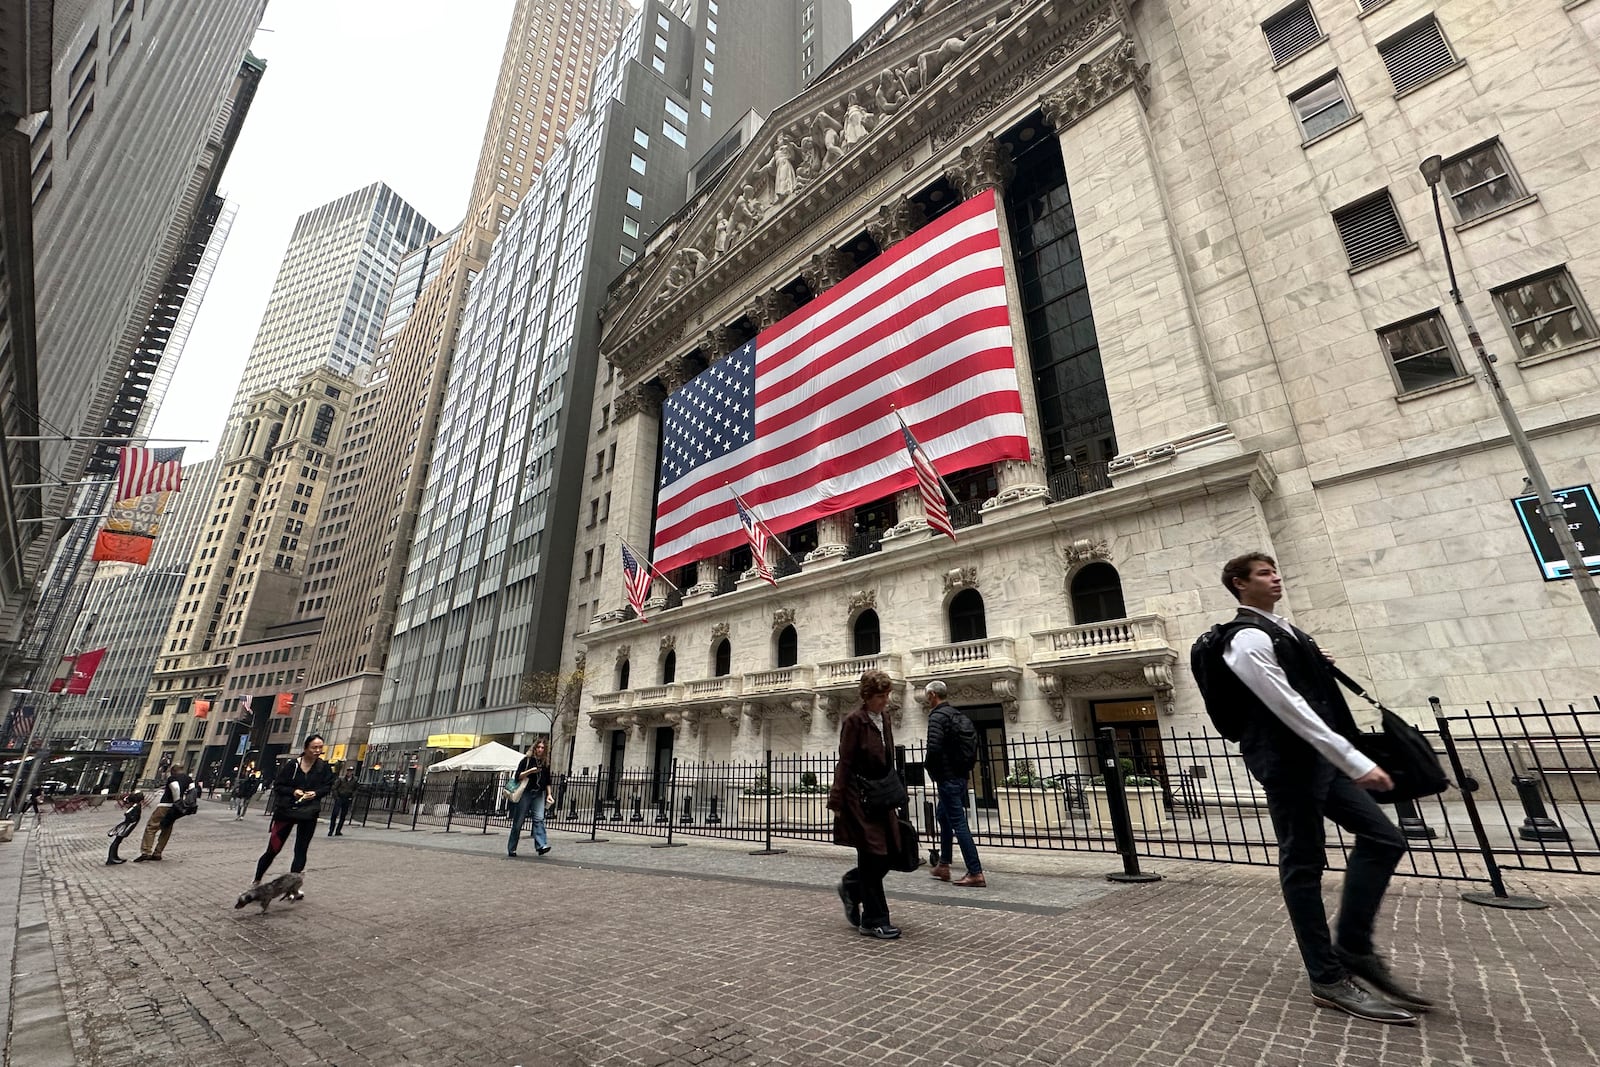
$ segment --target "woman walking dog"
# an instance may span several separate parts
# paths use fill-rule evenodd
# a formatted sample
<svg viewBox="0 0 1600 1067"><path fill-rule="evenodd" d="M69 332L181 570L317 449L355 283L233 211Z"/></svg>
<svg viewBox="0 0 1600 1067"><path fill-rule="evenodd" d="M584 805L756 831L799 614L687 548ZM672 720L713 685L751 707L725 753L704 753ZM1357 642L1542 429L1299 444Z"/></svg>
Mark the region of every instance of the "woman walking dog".
<svg viewBox="0 0 1600 1067"><path fill-rule="evenodd" d="M309 846L315 834L322 798L330 792L335 782L334 772L321 755L325 747L323 736L314 734L307 738L302 752L298 759L280 768L273 785L274 806L267 848L258 860L253 885L259 883L286 842L291 830L295 836L291 873L302 873L306 865ZM297 889L291 899L301 899L304 894Z"/></svg>

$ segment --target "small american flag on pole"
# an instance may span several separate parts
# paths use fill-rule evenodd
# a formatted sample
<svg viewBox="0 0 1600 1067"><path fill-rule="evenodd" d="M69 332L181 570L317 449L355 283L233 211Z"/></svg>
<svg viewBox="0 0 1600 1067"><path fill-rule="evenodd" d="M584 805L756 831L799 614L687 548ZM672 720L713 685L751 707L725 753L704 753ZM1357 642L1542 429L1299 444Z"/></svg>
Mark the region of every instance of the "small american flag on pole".
<svg viewBox="0 0 1600 1067"><path fill-rule="evenodd" d="M152 449L137 447L121 447L119 451L118 473L116 497L119 501L165 491L180 491L183 448Z"/></svg>
<svg viewBox="0 0 1600 1067"><path fill-rule="evenodd" d="M645 602L649 595L652 583L651 569L647 564L643 566L625 542L621 547L621 554L627 600L642 621L648 621L644 611Z"/></svg>
<svg viewBox="0 0 1600 1067"><path fill-rule="evenodd" d="M754 568L760 578L775 586L776 582L774 572L767 558L767 548L770 538L765 526L751 512L735 491L734 496L738 517L743 527L751 548Z"/></svg>
<svg viewBox="0 0 1600 1067"><path fill-rule="evenodd" d="M942 479L920 446L909 427L902 418L901 427L912 465L917 475L918 485L930 528L949 537L953 542L956 538L945 497Z"/></svg>

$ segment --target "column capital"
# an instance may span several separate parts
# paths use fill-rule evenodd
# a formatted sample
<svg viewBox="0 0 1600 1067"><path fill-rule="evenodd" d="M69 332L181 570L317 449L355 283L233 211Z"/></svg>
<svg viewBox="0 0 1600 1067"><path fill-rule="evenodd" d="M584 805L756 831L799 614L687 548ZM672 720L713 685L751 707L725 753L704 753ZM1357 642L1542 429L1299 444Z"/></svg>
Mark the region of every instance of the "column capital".
<svg viewBox="0 0 1600 1067"><path fill-rule="evenodd" d="M886 250L913 233L926 222L926 213L920 204L901 196L881 206L875 216L866 223L867 230L881 251Z"/></svg>
<svg viewBox="0 0 1600 1067"><path fill-rule="evenodd" d="M813 255L810 264L801 269L801 275L813 294L819 295L839 282L850 273L850 261L848 256L838 248L830 246Z"/></svg>
<svg viewBox="0 0 1600 1067"><path fill-rule="evenodd" d="M1147 100L1149 63L1140 64L1132 40L1124 39L1115 46L1094 59L1081 65L1061 86L1040 96L1040 105L1045 119L1059 133L1076 124L1102 104L1126 88L1134 87L1142 104Z"/></svg>
<svg viewBox="0 0 1600 1067"><path fill-rule="evenodd" d="M1015 166L1012 160L1010 147L991 136L974 145L969 145L962 148L957 159L946 169L945 176L963 198L969 198L980 192L991 189L1003 192L1004 186L1015 175Z"/></svg>

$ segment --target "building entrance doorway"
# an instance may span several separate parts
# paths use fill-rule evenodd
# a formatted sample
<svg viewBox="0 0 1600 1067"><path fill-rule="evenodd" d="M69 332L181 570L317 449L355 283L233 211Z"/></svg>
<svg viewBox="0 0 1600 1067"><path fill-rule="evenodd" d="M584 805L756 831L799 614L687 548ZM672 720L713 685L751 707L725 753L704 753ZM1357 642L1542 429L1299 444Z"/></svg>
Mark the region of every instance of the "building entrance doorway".
<svg viewBox="0 0 1600 1067"><path fill-rule="evenodd" d="M1008 772L1005 739L1003 709L997 704L962 709L973 722L978 736L979 757L970 777L976 807L997 808L997 790Z"/></svg>
<svg viewBox="0 0 1600 1067"><path fill-rule="evenodd" d="M1124 764L1124 773L1156 778L1161 784L1169 806L1171 802L1155 700L1151 697L1131 700L1095 702L1090 705L1094 732L1108 726L1114 730L1118 757L1133 761L1131 770Z"/></svg>
<svg viewBox="0 0 1600 1067"><path fill-rule="evenodd" d="M669 725L655 728L650 800L652 804L664 803L672 772L673 758L674 730Z"/></svg>
<svg viewBox="0 0 1600 1067"><path fill-rule="evenodd" d="M608 743L608 752L606 768L605 798L613 801L617 799L617 786L622 774L627 741L627 731L618 729L610 731Z"/></svg>

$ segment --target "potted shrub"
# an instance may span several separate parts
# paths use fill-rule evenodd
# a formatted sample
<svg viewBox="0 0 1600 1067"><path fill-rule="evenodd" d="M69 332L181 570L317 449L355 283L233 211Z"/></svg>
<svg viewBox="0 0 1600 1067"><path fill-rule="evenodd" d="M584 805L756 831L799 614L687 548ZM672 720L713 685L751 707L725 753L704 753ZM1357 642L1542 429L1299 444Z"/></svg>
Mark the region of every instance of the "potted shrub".
<svg viewBox="0 0 1600 1067"><path fill-rule="evenodd" d="M771 810L774 823L782 822L783 813L782 790L773 784L765 772L756 775L749 785L742 788L738 803L738 816L740 825L764 825L768 816L770 798Z"/></svg>
<svg viewBox="0 0 1600 1067"><path fill-rule="evenodd" d="M1131 826L1135 830L1154 829L1169 821L1164 802L1164 796L1159 778L1147 775L1135 774L1133 761L1125 757L1119 760ZM1112 824L1103 778L1096 775L1087 791L1094 820L1097 825L1109 829Z"/></svg>
<svg viewBox="0 0 1600 1067"><path fill-rule="evenodd" d="M775 821L802 827L829 826L832 821L832 813L826 807L828 788L819 783L817 774L812 771L803 771L797 784L790 787L782 805L782 814L775 814Z"/></svg>
<svg viewBox="0 0 1600 1067"><path fill-rule="evenodd" d="M1002 830L1012 832L1058 829L1066 824L1069 816L1066 784L1060 778L1039 775L1032 760L1017 760L996 790L998 807L997 820Z"/></svg>

